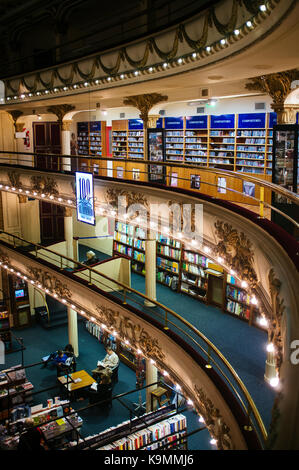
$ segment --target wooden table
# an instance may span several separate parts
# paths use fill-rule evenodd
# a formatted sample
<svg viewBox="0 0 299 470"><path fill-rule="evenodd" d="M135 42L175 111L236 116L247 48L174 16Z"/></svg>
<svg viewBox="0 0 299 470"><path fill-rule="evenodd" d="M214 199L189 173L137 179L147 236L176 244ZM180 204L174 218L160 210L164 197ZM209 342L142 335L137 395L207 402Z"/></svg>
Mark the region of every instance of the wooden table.
<svg viewBox="0 0 299 470"><path fill-rule="evenodd" d="M66 388L71 392L90 386L91 384L95 382L94 378L91 377L85 370L81 370L68 375L70 376L68 380L66 376L62 376L58 377L58 381ZM76 383L71 380L79 379L80 377L81 381ZM68 383L68 388L67 386L67 381Z"/></svg>

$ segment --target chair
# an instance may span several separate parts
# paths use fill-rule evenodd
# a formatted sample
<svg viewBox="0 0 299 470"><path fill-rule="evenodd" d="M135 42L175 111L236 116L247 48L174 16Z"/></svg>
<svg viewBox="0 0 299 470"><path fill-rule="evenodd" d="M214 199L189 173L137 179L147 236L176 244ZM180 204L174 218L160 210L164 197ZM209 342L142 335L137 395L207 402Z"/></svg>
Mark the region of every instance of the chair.
<svg viewBox="0 0 299 470"><path fill-rule="evenodd" d="M111 380L113 386L115 383L118 383L118 376L119 364L112 370L112 373Z"/></svg>
<svg viewBox="0 0 299 470"><path fill-rule="evenodd" d="M104 407L102 408L104 409L107 407L111 408L112 404L112 388L111 384L106 385L108 386L103 385L99 385L99 390L97 391L91 389L90 388L88 392L89 398L89 404L94 404L105 400L109 400L109 401L98 406Z"/></svg>

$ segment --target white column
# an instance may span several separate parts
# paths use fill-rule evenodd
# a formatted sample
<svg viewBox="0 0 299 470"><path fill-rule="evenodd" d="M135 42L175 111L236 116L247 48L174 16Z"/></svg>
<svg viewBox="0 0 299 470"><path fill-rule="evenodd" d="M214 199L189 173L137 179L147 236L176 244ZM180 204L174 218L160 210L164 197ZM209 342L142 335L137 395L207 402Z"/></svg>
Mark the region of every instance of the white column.
<svg viewBox="0 0 299 470"><path fill-rule="evenodd" d="M64 231L66 243L66 255L67 257L72 259L74 258L73 253L73 219L72 215L73 211L71 208L65 208L64 223ZM73 268L73 263L69 262L68 266Z"/></svg>
<svg viewBox="0 0 299 470"><path fill-rule="evenodd" d="M78 344L78 337L77 316L77 312L72 309L69 307L67 308L68 318L68 341L73 347L75 356L78 357L79 353Z"/></svg>
<svg viewBox="0 0 299 470"><path fill-rule="evenodd" d="M155 234L152 230L148 230L147 240L145 242L145 272L146 270L145 279L145 284L146 296L151 299L156 300L156 239ZM145 299L145 305L150 307L154 307L156 305Z"/></svg>
<svg viewBox="0 0 299 470"><path fill-rule="evenodd" d="M71 125L72 121L71 120L67 120L62 122L61 142L62 142L62 154L65 155L71 155L71 149L70 145L71 135ZM71 171L71 158L63 158L62 166L62 170L67 171Z"/></svg>
<svg viewBox="0 0 299 470"><path fill-rule="evenodd" d="M152 364L150 360L146 359L146 385L149 385L158 381L158 369ZM157 389L157 385L152 386L154 387L148 387L146 390L146 412L150 412L151 410L151 393L156 387Z"/></svg>

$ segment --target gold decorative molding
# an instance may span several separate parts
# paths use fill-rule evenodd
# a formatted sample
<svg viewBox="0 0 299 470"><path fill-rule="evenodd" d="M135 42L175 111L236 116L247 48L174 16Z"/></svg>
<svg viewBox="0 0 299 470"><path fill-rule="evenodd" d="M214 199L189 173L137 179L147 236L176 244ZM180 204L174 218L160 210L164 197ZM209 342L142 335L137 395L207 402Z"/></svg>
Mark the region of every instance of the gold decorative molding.
<svg viewBox="0 0 299 470"><path fill-rule="evenodd" d="M209 431L212 436L217 442L217 446L218 450L233 450L235 449L230 433L230 429L225 423L221 415L219 410L215 407L211 400L207 396L202 388L200 388L195 385L194 390L195 390L196 398L200 405L198 411L202 416Z"/></svg>
<svg viewBox="0 0 299 470"><path fill-rule="evenodd" d="M131 106L137 108L140 112L140 117L143 121L144 125L144 129L148 127L149 113L150 109L155 105L161 102L164 102L168 100L168 98L166 95L162 95L158 93L153 93L149 94L137 95L127 97L123 100L123 104L127 106Z"/></svg>
<svg viewBox="0 0 299 470"><path fill-rule="evenodd" d="M31 176L31 186L32 190L35 190L40 192L42 191L46 194L58 195L59 193L57 183L53 177L47 176L38 176L35 175Z"/></svg>
<svg viewBox="0 0 299 470"><path fill-rule="evenodd" d="M70 300L72 296L71 292L67 286L54 276L48 272L41 269L37 268L31 266L26 269L31 278L36 281L39 282L46 288L57 294L61 298L66 298Z"/></svg>
<svg viewBox="0 0 299 470"><path fill-rule="evenodd" d="M280 293L282 283L279 279L275 277L274 269L271 269L268 275L269 287L272 305L272 309L271 316L267 316L269 323L269 342L273 342L275 349L275 353L276 367L278 374L283 360L283 346L281 330L282 317L285 310L284 299L280 299L279 295Z"/></svg>
<svg viewBox="0 0 299 470"><path fill-rule="evenodd" d="M48 90L60 84L68 86L72 85L77 78L84 80L90 80L90 85L93 85L92 80L100 74L115 75L122 70L127 73L128 78L134 78L134 70L144 68L154 64L155 71L147 72L151 74L164 71L163 64L156 62L158 56L158 62L175 60L180 48L189 52L194 52L198 53L196 60L190 56L185 58L185 63L197 62L211 56L212 60L217 60L217 52L223 51L223 47L219 45L218 41L212 41L210 54L205 52L210 37L228 36L227 48L249 35L253 35L253 43L256 39L256 28L262 24L282 2L282 0L268 0L267 5L267 12L262 12L259 8L259 0L225 0L223 7L228 12L226 24L221 23L217 17L217 5L206 8L197 18L198 26L192 25L192 31L196 31L195 37L188 34L190 22L194 23L194 18L178 25L167 31L172 33L172 40L168 40L167 50L162 50L159 46L164 35L165 31L154 34L150 37L143 40L138 39L135 43L130 43L120 48L113 53L113 59L109 53L109 66L105 65L107 52L89 56L89 68L86 72L86 58L70 64L63 64L52 69L28 74L12 80L5 80L6 94L12 93L16 95L21 87L34 93L42 86L44 90ZM132 58L132 47L136 43L138 54ZM251 20L254 24L254 28L249 28L245 25L247 20ZM294 7L295 0L289 1L288 12ZM144 48L142 57L140 59L140 46ZM239 35L234 34L235 27L239 28ZM241 26L238 23L238 18L242 18ZM275 23L279 24L280 19L279 15ZM172 66L178 67L176 63ZM133 70L128 71L131 66ZM44 96L48 99L49 95ZM108 77L100 77L104 79Z"/></svg>
<svg viewBox="0 0 299 470"><path fill-rule="evenodd" d="M158 115L148 115L148 123L147 127L150 128L156 128L156 124L159 119L162 116Z"/></svg>
<svg viewBox="0 0 299 470"><path fill-rule="evenodd" d="M20 205L22 203L26 203L27 201L27 196L20 194L18 196L19 201Z"/></svg>
<svg viewBox="0 0 299 470"><path fill-rule="evenodd" d="M58 122L61 128L63 129L63 117L69 112L74 110L75 108L75 106L68 104L63 104L59 105L53 105L48 108L47 107L47 112L54 114L57 116Z"/></svg>
<svg viewBox="0 0 299 470"><path fill-rule="evenodd" d="M10 264L10 258L6 255L8 254L4 253L0 248L0 259L2 263L5 263Z"/></svg>
<svg viewBox="0 0 299 470"><path fill-rule="evenodd" d="M70 131L71 129L71 128L73 121L71 120L63 120L62 123L62 131Z"/></svg>
<svg viewBox="0 0 299 470"><path fill-rule="evenodd" d="M243 280L248 281L251 285L251 287L255 288L257 284L257 275L253 266L254 254L252 247L252 244L243 232L239 232L229 224L219 220L215 224L215 233L219 240L216 248L218 255L224 258L229 267L235 271L241 276Z"/></svg>
<svg viewBox="0 0 299 470"><path fill-rule="evenodd" d="M118 311L115 311L108 307L97 305L96 309L98 313L98 320L106 325L108 329L116 329L122 341L128 340L133 347L138 349L139 348L146 357L159 361L164 361L165 357L161 347L156 339L151 337L144 327L143 327L135 320L133 321L128 317L122 314Z"/></svg>
<svg viewBox="0 0 299 470"><path fill-rule="evenodd" d="M294 69L282 72L265 75L253 78L245 86L247 90L254 91L258 91L264 93L268 95L272 98L273 102L271 106L273 110L277 113L277 124L285 123L286 115L285 101L290 92L292 91L291 86L292 82L299 79L299 70Z"/></svg>
<svg viewBox="0 0 299 470"><path fill-rule="evenodd" d="M20 174L14 170L7 172L8 176L8 178L13 188L14 187L18 189L21 188L22 185L20 181Z"/></svg>
<svg viewBox="0 0 299 470"><path fill-rule="evenodd" d="M120 197L126 198L126 207L130 206L134 204L138 204L142 205L146 208L148 208L149 204L147 199L145 195L133 191L121 190L123 189L108 188L105 193L105 198L106 202L116 209L118 208L118 202Z"/></svg>
<svg viewBox="0 0 299 470"><path fill-rule="evenodd" d="M11 111L7 111L11 116L13 120L14 128L15 126L15 130L17 133L17 124L16 122L19 117L23 115L23 112L19 110L9 110Z"/></svg>
<svg viewBox="0 0 299 470"><path fill-rule="evenodd" d="M269 429L268 439L266 445L266 450L270 450L274 448L273 447L277 439L279 431L278 430L279 421L281 416L280 407L280 405L284 397L283 393L280 390L276 396L273 406L272 411L272 416L271 423Z"/></svg>
<svg viewBox="0 0 299 470"><path fill-rule="evenodd" d="M25 124L26 123L21 122L19 123L15 123L15 128L16 132L22 132L24 128Z"/></svg>
<svg viewBox="0 0 299 470"><path fill-rule="evenodd" d="M69 207L65 207L64 210L64 217L72 217L73 213L73 209Z"/></svg>

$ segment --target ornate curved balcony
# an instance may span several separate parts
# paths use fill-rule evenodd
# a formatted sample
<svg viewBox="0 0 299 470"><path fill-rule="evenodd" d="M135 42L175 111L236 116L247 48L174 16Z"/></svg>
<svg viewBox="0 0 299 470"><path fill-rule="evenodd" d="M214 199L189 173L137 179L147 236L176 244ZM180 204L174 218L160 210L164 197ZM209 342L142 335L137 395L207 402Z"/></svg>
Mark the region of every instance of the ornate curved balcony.
<svg viewBox="0 0 299 470"><path fill-rule="evenodd" d="M203 237L203 245L194 248L201 254L209 250L209 257L224 266L228 272L231 268L241 280L246 280L250 293L258 301L261 314L268 320L269 336L276 347L276 363L280 378L281 387L274 413L280 412L280 418L272 423L271 438L270 445L274 448L296 448L296 418L289 420L292 413L292 401L291 396L295 396L298 390L296 365L290 361L292 341L296 340L299 331L298 316L299 307L297 291L298 287L298 242L270 221L236 205L204 194L195 190L191 191L181 188L171 188L161 185L157 185L105 177L95 176L96 213L113 217L118 195L122 195L132 201L147 205L154 204L162 205L161 214L162 224L167 218L167 211L170 203L176 203L180 207L184 204L203 204L204 210ZM6 163L1 163L0 172L0 189L4 192L25 195L70 207L75 207L74 188L74 177L71 172L64 170L60 173L56 170L44 172L37 168L31 168L12 160L13 168ZM299 205L297 196L273 184L243 175L222 171L227 176L244 179L248 178L266 191L270 190L290 199L294 204ZM63 165L70 165L71 156L64 156ZM12 269L22 272L21 262ZM196 400L188 387L186 394ZM177 322L171 320L173 328L177 328ZM261 199L261 205L270 204ZM11 260L13 251L8 247ZM179 234L173 233L174 237L180 239ZM78 290L79 297L85 293ZM286 388L286 384L293 384L290 388ZM165 325L165 315L161 324ZM151 162L142 162L145 166ZM16 157L11 152L11 159ZM39 158L50 158L44 155ZM299 225L294 219L293 224ZM155 319L161 323L161 318ZM168 313L175 316L174 312Z"/></svg>
<svg viewBox="0 0 299 470"><path fill-rule="evenodd" d="M220 65L224 59L233 58L270 35L292 11L296 3L291 0L268 0L262 7L259 2L224 0L190 20L144 39L79 60L55 67L5 79L6 97L6 104L39 100L93 91L148 81L202 68L214 64Z"/></svg>

